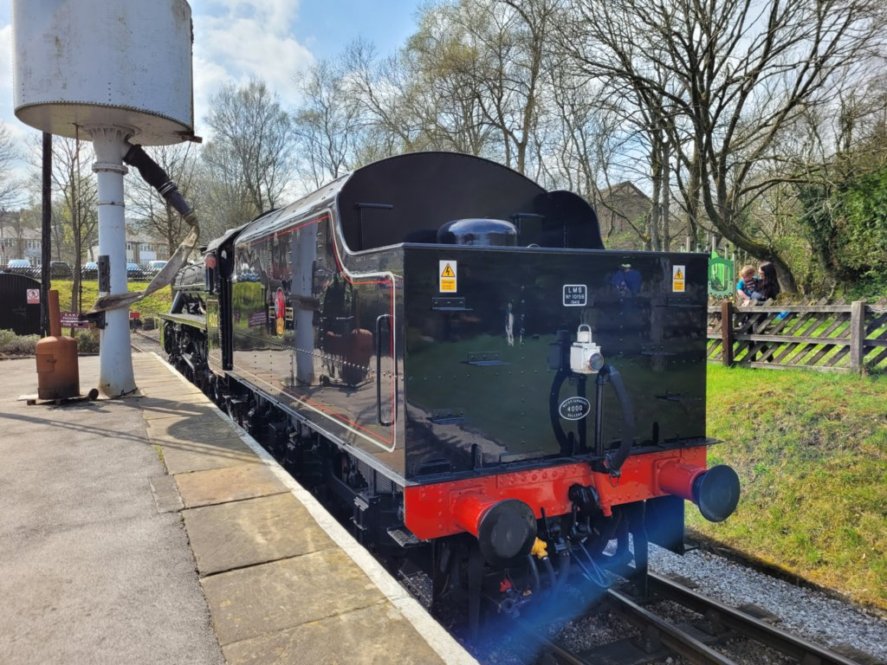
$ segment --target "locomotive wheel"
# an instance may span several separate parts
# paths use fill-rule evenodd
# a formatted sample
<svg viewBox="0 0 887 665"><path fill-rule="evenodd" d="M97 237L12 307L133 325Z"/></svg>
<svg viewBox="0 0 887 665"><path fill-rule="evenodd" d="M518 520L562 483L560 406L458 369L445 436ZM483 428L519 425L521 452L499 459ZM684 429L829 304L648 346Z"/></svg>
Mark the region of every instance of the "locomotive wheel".
<svg viewBox="0 0 887 665"><path fill-rule="evenodd" d="M210 397L216 405L223 406L223 397L220 388L220 382L217 375L213 374L210 374L207 391Z"/></svg>

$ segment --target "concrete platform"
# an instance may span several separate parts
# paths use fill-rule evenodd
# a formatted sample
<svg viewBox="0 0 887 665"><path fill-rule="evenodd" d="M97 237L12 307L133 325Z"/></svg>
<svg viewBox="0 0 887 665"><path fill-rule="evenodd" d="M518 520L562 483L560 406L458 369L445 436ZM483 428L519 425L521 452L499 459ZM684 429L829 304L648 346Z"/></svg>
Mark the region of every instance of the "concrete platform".
<svg viewBox="0 0 887 665"><path fill-rule="evenodd" d="M25 405L14 398L36 389L35 360L0 361L0 454L0 569L0 659L1 663L221 663L258 665L292 663L472 663L476 662L301 488L257 444L219 412L211 402L153 354L134 355L135 376L143 397L54 407ZM98 358L81 358L81 390L97 384Z"/></svg>

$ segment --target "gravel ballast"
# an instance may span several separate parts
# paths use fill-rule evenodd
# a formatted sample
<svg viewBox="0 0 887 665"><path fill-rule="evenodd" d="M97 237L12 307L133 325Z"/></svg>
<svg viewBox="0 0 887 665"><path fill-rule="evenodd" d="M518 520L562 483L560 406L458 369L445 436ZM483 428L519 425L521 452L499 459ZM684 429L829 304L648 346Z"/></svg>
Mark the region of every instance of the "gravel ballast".
<svg viewBox="0 0 887 665"><path fill-rule="evenodd" d="M830 596L820 591L796 585L703 550L695 550L680 556L651 545L650 567L652 571L665 576L678 576L691 580L698 585L697 591L733 607L753 605L777 617L781 627L831 649L844 648L853 649L869 655L877 661L887 663L887 621L852 604Z"/></svg>

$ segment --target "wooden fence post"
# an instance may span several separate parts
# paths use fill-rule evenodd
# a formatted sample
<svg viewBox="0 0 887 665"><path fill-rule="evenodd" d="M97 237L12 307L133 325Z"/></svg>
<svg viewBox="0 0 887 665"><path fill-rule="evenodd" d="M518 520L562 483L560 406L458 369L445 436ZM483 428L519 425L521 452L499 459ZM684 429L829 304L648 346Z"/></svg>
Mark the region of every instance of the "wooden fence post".
<svg viewBox="0 0 887 665"><path fill-rule="evenodd" d="M722 361L725 366L732 366L733 362L733 304L731 300L723 300L721 307L721 324L722 328L721 332L722 344Z"/></svg>
<svg viewBox="0 0 887 665"><path fill-rule="evenodd" d="M851 370L861 373L864 369L865 341L866 330L865 319L865 301L852 301L850 309L850 362Z"/></svg>

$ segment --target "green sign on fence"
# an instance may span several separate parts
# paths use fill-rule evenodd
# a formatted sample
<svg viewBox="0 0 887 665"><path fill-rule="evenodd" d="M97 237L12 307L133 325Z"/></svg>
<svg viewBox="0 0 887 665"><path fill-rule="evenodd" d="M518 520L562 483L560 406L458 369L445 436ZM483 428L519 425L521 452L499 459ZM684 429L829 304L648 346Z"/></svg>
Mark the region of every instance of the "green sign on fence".
<svg viewBox="0 0 887 665"><path fill-rule="evenodd" d="M731 295L733 291L734 271L734 261L720 257L716 251L712 251L709 264L708 280L709 288L708 286L709 295L714 296L726 296Z"/></svg>

